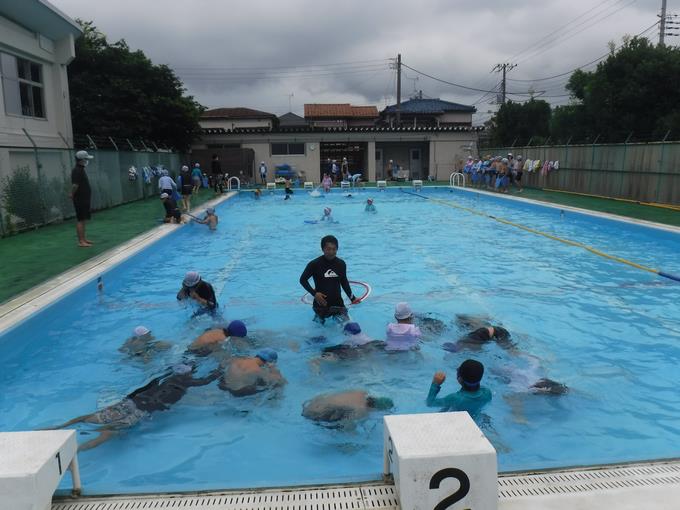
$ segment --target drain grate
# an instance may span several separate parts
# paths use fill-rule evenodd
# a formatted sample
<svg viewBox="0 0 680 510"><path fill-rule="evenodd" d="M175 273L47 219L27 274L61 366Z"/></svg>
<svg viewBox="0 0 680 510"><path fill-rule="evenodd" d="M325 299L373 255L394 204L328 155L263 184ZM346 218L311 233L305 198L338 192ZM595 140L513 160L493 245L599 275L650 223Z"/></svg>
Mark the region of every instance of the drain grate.
<svg viewBox="0 0 680 510"><path fill-rule="evenodd" d="M201 495L182 495L94 498L70 502L64 501L53 503L52 510L143 510L150 509L227 510L364 510L362 491L360 487L337 487L325 489L266 491L247 493L209 493ZM373 508L390 508L388 507L374 506Z"/></svg>
<svg viewBox="0 0 680 510"><path fill-rule="evenodd" d="M680 486L680 461L654 464L643 464L587 470L580 470L546 473L542 474L507 476L499 477L499 496L501 500L535 496L564 495L595 491L675 485Z"/></svg>
<svg viewBox="0 0 680 510"><path fill-rule="evenodd" d="M62 500L53 503L51 510L254 510L400 510L396 490L393 485L367 485L351 487L332 487L304 489L251 491L243 493L229 492L182 495L131 496L125 497L87 498L72 501ZM542 496L568 497L589 492L599 492L667 486L675 486L680 490L680 462L666 462L662 463L645 464L521 475L503 476L498 477L500 502ZM622 493L621 498L627 497Z"/></svg>

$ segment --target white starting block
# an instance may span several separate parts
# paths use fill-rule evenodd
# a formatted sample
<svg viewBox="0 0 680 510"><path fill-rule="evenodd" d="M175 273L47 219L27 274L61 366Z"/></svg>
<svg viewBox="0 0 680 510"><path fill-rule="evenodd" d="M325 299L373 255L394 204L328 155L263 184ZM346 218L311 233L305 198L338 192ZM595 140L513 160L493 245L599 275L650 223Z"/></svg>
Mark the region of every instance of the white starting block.
<svg viewBox="0 0 680 510"><path fill-rule="evenodd" d="M386 188L387 184L388 183L384 180L381 180L377 181L377 189L382 190L380 189L384 190Z"/></svg>
<svg viewBox="0 0 680 510"><path fill-rule="evenodd" d="M305 181L303 186L305 190L312 190L314 189L314 185L312 181Z"/></svg>
<svg viewBox="0 0 680 510"><path fill-rule="evenodd" d="M498 510L497 466L496 451L466 411L407 415L390 415L384 417L384 471L386 475L392 472L401 509Z"/></svg>
<svg viewBox="0 0 680 510"><path fill-rule="evenodd" d="M81 485L77 459L77 449L76 432L72 430L52 430L50 431L10 432L0 432L0 510L49 510L53 495L67 469L71 470L74 495L80 495Z"/></svg>
<svg viewBox="0 0 680 510"><path fill-rule="evenodd" d="M341 189L349 189L350 187L350 183L347 181L342 181L341 184Z"/></svg>
<svg viewBox="0 0 680 510"><path fill-rule="evenodd" d="M269 190L275 190L276 188L276 183L270 182L268 182L266 186L266 189Z"/></svg>
<svg viewBox="0 0 680 510"><path fill-rule="evenodd" d="M412 183L413 188L416 190L421 190L423 185L423 181L421 180L413 180Z"/></svg>

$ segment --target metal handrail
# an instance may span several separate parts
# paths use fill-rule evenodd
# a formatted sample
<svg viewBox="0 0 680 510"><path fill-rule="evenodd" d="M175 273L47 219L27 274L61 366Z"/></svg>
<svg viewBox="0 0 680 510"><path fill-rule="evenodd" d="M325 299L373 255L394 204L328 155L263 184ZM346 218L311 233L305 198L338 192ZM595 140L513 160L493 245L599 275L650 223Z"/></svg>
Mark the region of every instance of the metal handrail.
<svg viewBox="0 0 680 510"><path fill-rule="evenodd" d="M240 180L239 178L235 176L232 176L228 179L227 184L227 189L230 190L232 189L232 180L236 180L237 184L237 190L241 191L240 190Z"/></svg>
<svg viewBox="0 0 680 510"><path fill-rule="evenodd" d="M466 177L463 173L459 172L455 172L450 175L449 183L450 181L450 187L452 187L456 186L460 187L459 181L462 181L462 187L466 187Z"/></svg>

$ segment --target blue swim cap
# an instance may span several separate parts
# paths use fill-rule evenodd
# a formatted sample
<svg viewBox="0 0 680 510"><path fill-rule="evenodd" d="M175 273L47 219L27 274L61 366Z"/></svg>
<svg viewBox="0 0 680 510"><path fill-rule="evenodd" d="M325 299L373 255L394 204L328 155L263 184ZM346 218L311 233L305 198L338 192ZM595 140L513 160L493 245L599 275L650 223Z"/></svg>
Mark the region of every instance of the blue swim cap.
<svg viewBox="0 0 680 510"><path fill-rule="evenodd" d="M361 333L361 329L359 324L355 322L350 322L344 325L344 332L348 334L355 335Z"/></svg>
<svg viewBox="0 0 680 510"><path fill-rule="evenodd" d="M278 357L277 352L270 348L264 348L257 353L256 356L266 363L273 363L277 361Z"/></svg>
<svg viewBox="0 0 680 510"><path fill-rule="evenodd" d="M229 323L227 330L230 336L239 337L243 337L247 336L247 330L246 326L242 321L238 320L234 320Z"/></svg>

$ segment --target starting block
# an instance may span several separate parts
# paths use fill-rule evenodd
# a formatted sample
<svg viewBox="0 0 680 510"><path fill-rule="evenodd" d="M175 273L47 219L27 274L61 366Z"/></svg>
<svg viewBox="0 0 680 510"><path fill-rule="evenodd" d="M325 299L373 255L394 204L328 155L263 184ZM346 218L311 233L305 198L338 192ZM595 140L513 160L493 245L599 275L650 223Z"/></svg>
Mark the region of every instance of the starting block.
<svg viewBox="0 0 680 510"><path fill-rule="evenodd" d="M422 189L423 183L423 181L421 180L413 180L412 183L413 188L416 190L418 190Z"/></svg>
<svg viewBox="0 0 680 510"><path fill-rule="evenodd" d="M466 411L439 413L384 416L384 475L392 473L401 509L437 509L462 510L466 509L483 510L498 510L497 464L496 451Z"/></svg>
<svg viewBox="0 0 680 510"><path fill-rule="evenodd" d="M10 432L0 433L0 451L3 455L0 459L0 510L46 510L50 508L53 495L67 469L71 470L74 495L80 495L81 484L78 466L76 432L72 430L52 430L48 431Z"/></svg>
<svg viewBox="0 0 680 510"><path fill-rule="evenodd" d="M268 182L266 187L268 191L269 190L275 190L276 188L276 183Z"/></svg>
<svg viewBox="0 0 680 510"><path fill-rule="evenodd" d="M303 186L305 190L312 190L314 187L314 185L312 181L305 181Z"/></svg>
<svg viewBox="0 0 680 510"><path fill-rule="evenodd" d="M380 191L380 189L384 190L386 188L387 184L388 183L384 180L381 180L377 181L377 187Z"/></svg>

